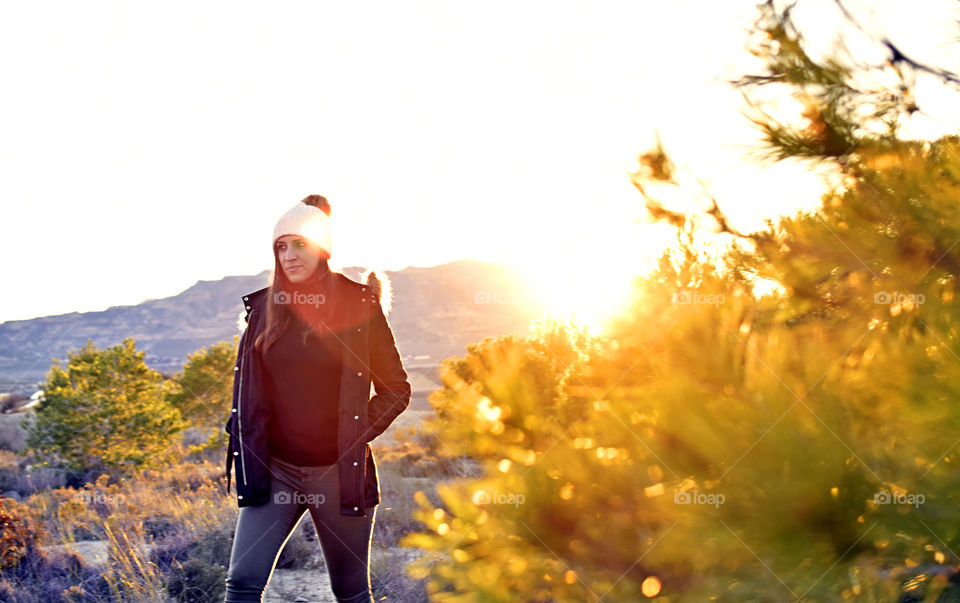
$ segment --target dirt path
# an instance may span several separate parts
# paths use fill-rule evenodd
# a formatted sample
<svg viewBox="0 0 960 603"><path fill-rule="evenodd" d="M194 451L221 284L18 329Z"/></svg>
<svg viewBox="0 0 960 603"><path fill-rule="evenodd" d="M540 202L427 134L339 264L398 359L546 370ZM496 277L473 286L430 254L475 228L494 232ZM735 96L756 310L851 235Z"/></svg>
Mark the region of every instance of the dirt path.
<svg viewBox="0 0 960 603"><path fill-rule="evenodd" d="M263 601L267 603L287 603L291 602L302 603L336 603L336 599L332 593L329 579L326 569L276 569L265 591Z"/></svg>

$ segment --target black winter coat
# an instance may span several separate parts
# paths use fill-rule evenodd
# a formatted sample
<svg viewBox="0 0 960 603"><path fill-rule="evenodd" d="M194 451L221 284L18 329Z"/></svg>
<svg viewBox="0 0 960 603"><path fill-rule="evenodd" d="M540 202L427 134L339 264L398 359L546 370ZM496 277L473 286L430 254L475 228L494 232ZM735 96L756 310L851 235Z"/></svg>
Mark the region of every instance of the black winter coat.
<svg viewBox="0 0 960 603"><path fill-rule="evenodd" d="M380 502L379 475L369 442L385 431L410 402L411 390L392 332L380 303L380 285L371 271L366 284L358 283L337 272L332 272L333 280L328 294L336 312L329 327L342 345L342 364L338 416L338 438L341 515L365 516L365 509ZM239 343L234 382L232 411L224 430L230 435L226 461L227 489L229 494L231 464L234 468L238 507L258 505L268 501L270 490L267 438L270 409L265 394L265 370L261 355L252 345L264 328L268 289L266 287L243 296L246 326ZM371 382L376 394L371 397Z"/></svg>

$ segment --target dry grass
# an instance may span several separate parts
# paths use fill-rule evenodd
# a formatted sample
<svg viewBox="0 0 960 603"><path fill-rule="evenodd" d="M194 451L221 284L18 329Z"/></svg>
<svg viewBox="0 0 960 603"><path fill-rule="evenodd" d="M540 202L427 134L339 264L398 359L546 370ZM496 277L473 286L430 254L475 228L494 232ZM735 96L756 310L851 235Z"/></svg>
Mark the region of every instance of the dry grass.
<svg viewBox="0 0 960 603"><path fill-rule="evenodd" d="M210 533L227 533L235 524L237 509L233 498L226 496L218 478L223 469L209 463L188 463L168 470L144 472L136 478L121 483L113 482L105 475L79 489L62 487L37 492L24 499L18 507L33 524L42 527L40 545L75 550L77 542L94 540L107 543L107 560L98 568L101 578L98 585L79 585L69 594L69 600L82 601L118 600L157 601L166 598L168 577L149 551L159 545L166 549L187 549L188 544L202 541ZM18 577L0 573L0 581L20 592L35 592L50 578L43 573L21 573ZM60 570L41 563L36 566L47 572ZM42 557L49 555L41 547L33 554ZM46 600L40 596L22 601ZM85 568L93 563L83 562Z"/></svg>
<svg viewBox="0 0 960 603"><path fill-rule="evenodd" d="M222 589L238 510L233 496L225 494L220 463L198 460L159 471L147 471L121 483L103 475L80 488L58 486L42 488L25 496L16 508L35 525L41 527L40 547L30 553L34 557L16 572L0 571L0 599L27 603L50 600L93 602L109 601L222 600ZM376 597L388 596L391 600L426 601L424 584L409 577L403 569L419 552L395 546L401 537L421 527L412 519L413 495L418 490L433 494L435 484L469 470L462 460L440 459L414 427L422 417L412 417L391 427L374 445L381 479L382 501L375 525L371 574ZM326 572L310 521L304 521L290 539L278 564L277 572ZM0 452L0 474L18 472L20 490L33 490L21 480L25 460ZM298 590L287 576L284 590ZM77 554L89 550L98 550L100 556Z"/></svg>

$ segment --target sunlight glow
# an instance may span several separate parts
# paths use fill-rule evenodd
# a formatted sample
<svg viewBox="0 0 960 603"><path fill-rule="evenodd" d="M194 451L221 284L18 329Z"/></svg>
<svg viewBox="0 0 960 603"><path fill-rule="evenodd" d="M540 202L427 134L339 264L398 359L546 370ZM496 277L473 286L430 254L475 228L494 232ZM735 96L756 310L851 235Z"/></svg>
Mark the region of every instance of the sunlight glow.
<svg viewBox="0 0 960 603"><path fill-rule="evenodd" d="M773 280L760 278L755 281L753 285L753 294L758 297L761 297L772 294L781 295L785 293L785 289L780 284Z"/></svg>
<svg viewBox="0 0 960 603"><path fill-rule="evenodd" d="M640 268L628 265L630 258L622 255L604 257L599 254L592 257L554 257L550 263L524 268L528 282L535 295L545 304L549 316L562 321L568 321L583 327L591 334L598 334L603 332L606 319L623 309L628 302L635 276L643 272Z"/></svg>
<svg viewBox="0 0 960 603"><path fill-rule="evenodd" d="M643 581L641 588L643 595L649 598L652 598L660 594L662 585L659 579L654 576L650 576Z"/></svg>
<svg viewBox="0 0 960 603"><path fill-rule="evenodd" d="M308 239L323 248L332 248L330 219L324 216L320 216L327 219L314 219L303 225L303 235Z"/></svg>

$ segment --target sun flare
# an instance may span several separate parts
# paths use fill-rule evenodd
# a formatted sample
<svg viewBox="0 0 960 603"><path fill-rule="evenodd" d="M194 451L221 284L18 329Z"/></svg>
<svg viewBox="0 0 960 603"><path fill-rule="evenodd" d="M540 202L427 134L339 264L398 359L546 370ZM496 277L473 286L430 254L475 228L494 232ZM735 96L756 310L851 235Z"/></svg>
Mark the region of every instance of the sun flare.
<svg viewBox="0 0 960 603"><path fill-rule="evenodd" d="M638 220L637 208L629 203L596 206L577 220L558 219L548 224L553 238L546 251L541 248L514 259L512 263L523 273L530 294L549 318L570 322L585 328L591 334L598 335L604 333L609 318L625 310L630 301L637 277L648 273L657 266L659 257L675 236L670 229Z"/></svg>
<svg viewBox="0 0 960 603"><path fill-rule="evenodd" d="M622 310L629 301L633 280L639 271L627 268L623 262L611 261L599 262L590 258L570 258L565 261L552 262L548 265L542 264L524 269L530 289L541 302L549 316L585 327L592 334L602 334L607 319Z"/></svg>

